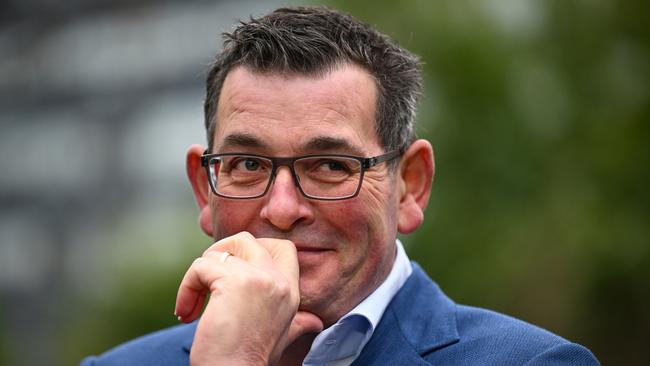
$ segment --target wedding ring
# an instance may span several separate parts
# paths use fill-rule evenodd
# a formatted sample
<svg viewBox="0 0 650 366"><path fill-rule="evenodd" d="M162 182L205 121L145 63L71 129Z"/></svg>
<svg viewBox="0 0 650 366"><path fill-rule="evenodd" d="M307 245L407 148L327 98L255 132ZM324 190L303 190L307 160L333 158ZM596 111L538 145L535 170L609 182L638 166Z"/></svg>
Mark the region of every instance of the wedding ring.
<svg viewBox="0 0 650 366"><path fill-rule="evenodd" d="M221 263L225 263L228 257L232 255L230 252L226 251L226 252L221 253L220 257L220 261Z"/></svg>

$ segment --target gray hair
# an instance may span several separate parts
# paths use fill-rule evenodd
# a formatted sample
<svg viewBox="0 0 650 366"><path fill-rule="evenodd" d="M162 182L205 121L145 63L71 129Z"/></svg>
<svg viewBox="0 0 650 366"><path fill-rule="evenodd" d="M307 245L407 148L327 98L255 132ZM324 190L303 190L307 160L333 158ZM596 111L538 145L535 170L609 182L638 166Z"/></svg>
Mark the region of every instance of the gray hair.
<svg viewBox="0 0 650 366"><path fill-rule="evenodd" d="M363 67L375 78L378 90L376 124L376 131L385 151L404 151L415 139L414 127L417 101L421 93L421 75L419 58L396 44L387 36L347 14L321 7L297 7L293 8L282 8L259 18L252 18L247 22L241 22L232 33L224 33L224 47L214 60L208 73L204 109L209 151L212 151L214 135L216 128L216 112L221 89L228 72L236 66L242 66L254 72L288 73L317 76L324 75L343 64L350 63Z"/></svg>

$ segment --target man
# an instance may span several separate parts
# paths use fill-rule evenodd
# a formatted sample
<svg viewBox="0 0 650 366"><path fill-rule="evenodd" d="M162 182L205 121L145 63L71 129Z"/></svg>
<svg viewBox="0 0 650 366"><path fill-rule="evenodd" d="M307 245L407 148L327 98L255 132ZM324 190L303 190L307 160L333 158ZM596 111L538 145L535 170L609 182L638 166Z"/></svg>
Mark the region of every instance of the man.
<svg viewBox="0 0 650 366"><path fill-rule="evenodd" d="M191 146L187 154L187 171L200 211L200 227L217 242L190 266L180 285L175 313L186 324L140 338L97 357L84 360L83 365L270 365L426 365L433 364L474 365L597 365L597 361L588 350L534 326L485 310L457 305L447 298L416 264L410 263L396 235L415 231L422 223L434 172L433 149L427 141L414 138L415 107L421 84L418 59L375 30L347 15L320 8L282 9L240 25L228 36L208 75L205 111L208 147Z"/></svg>

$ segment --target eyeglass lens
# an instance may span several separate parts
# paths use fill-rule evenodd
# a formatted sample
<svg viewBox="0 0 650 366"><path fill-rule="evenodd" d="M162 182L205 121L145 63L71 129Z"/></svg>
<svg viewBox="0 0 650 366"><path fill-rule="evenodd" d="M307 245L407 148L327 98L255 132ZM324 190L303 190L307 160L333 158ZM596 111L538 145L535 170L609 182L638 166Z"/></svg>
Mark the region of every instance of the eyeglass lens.
<svg viewBox="0 0 650 366"><path fill-rule="evenodd" d="M354 195L360 183L361 175L361 163L358 159L344 157L323 155L296 159L293 166L300 187L305 195L315 198L342 198ZM215 189L220 195L239 198L260 196L265 192L272 178L273 168L272 160L256 156L238 155L216 157L211 159L209 164L211 176Z"/></svg>

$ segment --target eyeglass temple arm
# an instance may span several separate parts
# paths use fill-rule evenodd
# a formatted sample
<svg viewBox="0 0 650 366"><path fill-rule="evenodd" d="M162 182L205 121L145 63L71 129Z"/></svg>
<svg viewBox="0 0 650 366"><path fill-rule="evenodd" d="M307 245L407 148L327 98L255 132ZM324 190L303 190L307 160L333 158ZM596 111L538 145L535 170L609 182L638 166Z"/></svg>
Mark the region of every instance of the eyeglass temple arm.
<svg viewBox="0 0 650 366"><path fill-rule="evenodd" d="M201 157L201 166L205 167L208 166L208 150L206 149L203 153Z"/></svg>
<svg viewBox="0 0 650 366"><path fill-rule="evenodd" d="M400 151L396 150L395 150L382 155L370 158L368 158L363 161L363 165L364 169L367 169L383 162L385 162L393 159L401 155Z"/></svg>

